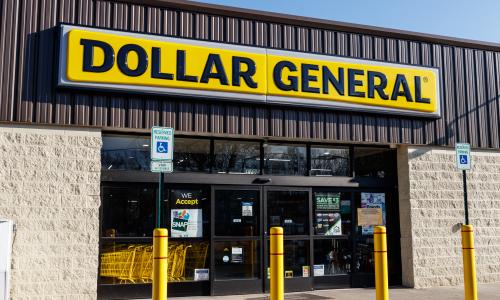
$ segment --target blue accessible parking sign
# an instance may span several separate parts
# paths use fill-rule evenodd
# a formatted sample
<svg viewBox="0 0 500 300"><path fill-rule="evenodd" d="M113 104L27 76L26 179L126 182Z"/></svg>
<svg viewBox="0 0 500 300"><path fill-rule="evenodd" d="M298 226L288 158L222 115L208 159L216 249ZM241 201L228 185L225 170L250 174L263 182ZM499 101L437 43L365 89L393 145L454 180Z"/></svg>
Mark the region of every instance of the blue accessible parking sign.
<svg viewBox="0 0 500 300"><path fill-rule="evenodd" d="M470 170L471 166L470 155L470 145L466 143L457 143L455 147L456 153L457 168L460 170Z"/></svg>
<svg viewBox="0 0 500 300"><path fill-rule="evenodd" d="M158 127L154 126L156 127L152 127L151 134L151 160L155 161L156 160L172 160L173 158L174 136L174 132L173 128L163 127Z"/></svg>

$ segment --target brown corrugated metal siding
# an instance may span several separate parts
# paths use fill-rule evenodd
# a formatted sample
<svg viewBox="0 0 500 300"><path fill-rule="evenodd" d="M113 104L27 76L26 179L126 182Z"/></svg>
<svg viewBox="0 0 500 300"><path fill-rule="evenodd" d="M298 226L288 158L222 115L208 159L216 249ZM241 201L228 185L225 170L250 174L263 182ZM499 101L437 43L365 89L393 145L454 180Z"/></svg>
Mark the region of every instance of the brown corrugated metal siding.
<svg viewBox="0 0 500 300"><path fill-rule="evenodd" d="M77 0L0 0L2 11L0 22L0 121L27 122L142 129L157 125L172 126L177 130L188 132L310 139L340 142L357 142L453 145L457 142L470 142L473 147L486 148L500 148L500 98L500 47L485 43L483 48L479 43L475 48L464 48L445 39L440 43L428 38L402 38L397 34L373 34L355 27L348 33L344 27L325 24L316 27L301 27L290 19L290 24L257 18L239 18L215 7L208 13L184 10L178 4L158 1L152 6L121 1ZM163 96L151 96L56 89L54 71L57 60L54 28L58 22L232 43L345 56L437 67L441 69L442 118L430 119L338 111L334 110L252 105L201 99L189 100Z"/></svg>

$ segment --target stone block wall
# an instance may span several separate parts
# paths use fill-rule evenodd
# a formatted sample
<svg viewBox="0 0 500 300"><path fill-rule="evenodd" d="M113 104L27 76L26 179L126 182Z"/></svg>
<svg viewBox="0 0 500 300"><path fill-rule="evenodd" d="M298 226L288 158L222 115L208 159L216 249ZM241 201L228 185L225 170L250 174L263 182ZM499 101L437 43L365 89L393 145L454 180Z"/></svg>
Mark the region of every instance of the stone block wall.
<svg viewBox="0 0 500 300"><path fill-rule="evenodd" d="M102 141L100 131L94 129L8 125L0 125L0 218L12 219L15 223L16 228L13 245L11 279L11 299L95 299L97 286L100 194L100 154Z"/></svg>
<svg viewBox="0 0 500 300"><path fill-rule="evenodd" d="M463 278L460 224L464 222L463 181L461 171L457 170L454 149L433 147L413 147L399 146L398 151L398 170L403 278L403 285L419 288L462 284ZM479 283L500 282L500 151L472 151L472 169L467 172L467 181L469 204L469 218L475 232L477 275Z"/></svg>

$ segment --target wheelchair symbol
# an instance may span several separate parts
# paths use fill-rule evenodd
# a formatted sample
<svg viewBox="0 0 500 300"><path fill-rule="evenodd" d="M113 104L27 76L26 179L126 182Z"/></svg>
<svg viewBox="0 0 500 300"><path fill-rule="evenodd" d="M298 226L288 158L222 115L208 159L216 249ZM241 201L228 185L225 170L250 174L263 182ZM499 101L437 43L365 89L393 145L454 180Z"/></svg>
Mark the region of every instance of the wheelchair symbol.
<svg viewBox="0 0 500 300"><path fill-rule="evenodd" d="M164 142L157 142L156 148L158 153L168 153L168 143Z"/></svg>
<svg viewBox="0 0 500 300"><path fill-rule="evenodd" d="M460 164L467 164L468 162L467 156L465 155L461 155L459 156L460 162Z"/></svg>

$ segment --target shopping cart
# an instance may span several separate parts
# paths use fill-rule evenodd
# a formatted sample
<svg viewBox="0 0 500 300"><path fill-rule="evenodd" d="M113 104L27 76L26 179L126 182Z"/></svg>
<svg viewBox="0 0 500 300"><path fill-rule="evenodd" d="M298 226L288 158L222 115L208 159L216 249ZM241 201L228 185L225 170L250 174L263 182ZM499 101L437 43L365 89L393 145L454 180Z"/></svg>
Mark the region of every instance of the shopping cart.
<svg viewBox="0 0 500 300"><path fill-rule="evenodd" d="M134 282L133 275L133 271L135 258L137 247L134 245L124 246L115 246L111 249L101 254L101 265L100 276L105 277L110 277L118 279L119 283Z"/></svg>
<svg viewBox="0 0 500 300"><path fill-rule="evenodd" d="M208 255L209 244L205 242L200 242L198 243L193 243L187 252L185 262L185 276L190 277L194 277L194 269L201 269L205 268L207 253Z"/></svg>

